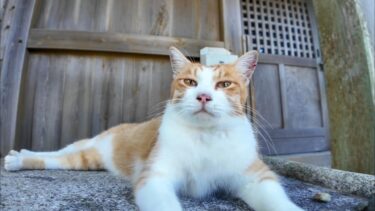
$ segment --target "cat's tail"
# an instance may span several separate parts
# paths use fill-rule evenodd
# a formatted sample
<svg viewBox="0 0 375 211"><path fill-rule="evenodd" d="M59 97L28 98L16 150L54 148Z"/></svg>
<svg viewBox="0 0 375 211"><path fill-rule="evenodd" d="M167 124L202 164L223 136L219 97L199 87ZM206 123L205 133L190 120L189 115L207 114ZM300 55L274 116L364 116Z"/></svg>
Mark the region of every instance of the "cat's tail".
<svg viewBox="0 0 375 211"><path fill-rule="evenodd" d="M47 152L35 152L27 150L23 150L19 151L11 150L5 158L4 163L4 168L8 171L15 171L25 169L59 169L82 170L99 170L104 169L103 153L101 151L98 146L102 146L96 144L98 138L94 137L96 138L81 140L69 145L64 148L57 151Z"/></svg>

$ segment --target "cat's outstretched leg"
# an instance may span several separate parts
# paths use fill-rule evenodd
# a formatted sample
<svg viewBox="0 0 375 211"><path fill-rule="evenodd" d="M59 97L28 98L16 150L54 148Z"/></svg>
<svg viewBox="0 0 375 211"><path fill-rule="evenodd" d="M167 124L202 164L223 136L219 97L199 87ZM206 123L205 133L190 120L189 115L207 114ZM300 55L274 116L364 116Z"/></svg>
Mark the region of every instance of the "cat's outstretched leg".
<svg viewBox="0 0 375 211"><path fill-rule="evenodd" d="M244 184L239 185L238 193L238 197L245 201L249 206L253 208L257 211L299 211L303 210L292 202L288 197L280 183L278 182L275 174L260 160L256 160L248 169L243 176L241 180Z"/></svg>
<svg viewBox="0 0 375 211"><path fill-rule="evenodd" d="M141 211L151 211L155 210L166 211L182 211L182 208L178 199L174 185L172 181L165 177L161 174L153 173L147 173L146 172L147 176L141 175L140 179L135 186L135 198L137 206L139 207Z"/></svg>
<svg viewBox="0 0 375 211"><path fill-rule="evenodd" d="M9 171L15 171L25 169L63 169L86 170L96 170L103 169L103 161L98 149L94 145L94 140L83 140L74 143L60 150L51 152L34 152L26 150L22 150L19 152L13 150L5 157L4 164L5 169Z"/></svg>
<svg viewBox="0 0 375 211"><path fill-rule="evenodd" d="M80 150L82 150L86 148L93 147L94 141L91 139L84 139L75 142L61 149L56 151L44 152L38 152L32 151L25 149L21 149L20 151L21 155L26 156L59 156L70 153L76 152Z"/></svg>

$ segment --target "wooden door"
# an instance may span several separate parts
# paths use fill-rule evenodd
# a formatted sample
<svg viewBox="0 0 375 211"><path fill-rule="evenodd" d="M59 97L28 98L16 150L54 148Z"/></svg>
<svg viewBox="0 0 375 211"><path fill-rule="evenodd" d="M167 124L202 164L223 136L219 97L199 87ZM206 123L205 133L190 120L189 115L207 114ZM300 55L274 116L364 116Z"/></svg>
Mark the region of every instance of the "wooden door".
<svg viewBox="0 0 375 211"><path fill-rule="evenodd" d="M1 84L0 131L1 157L11 149L29 148L36 150L54 150L78 139L92 136L111 126L124 122L137 122L145 120L161 111L162 102L168 98L172 74L168 56L168 48L173 45L180 48L188 57L198 57L200 49L204 47L225 47L236 53L241 53L241 36L240 1L194 0L125 0L121 1L103 0L32 0L28 1L18 0L2 1L6 9L0 11L6 26L1 28Z"/></svg>
<svg viewBox="0 0 375 211"><path fill-rule="evenodd" d="M243 41L245 50L257 49L261 54L259 64L253 78L252 105L257 110L252 113L255 117L254 124L258 126L258 132L261 143L261 151L266 154L275 155L296 153L325 151L329 149L326 100L323 73L320 67L321 59L319 48L317 29L310 0L241 0L243 31Z"/></svg>

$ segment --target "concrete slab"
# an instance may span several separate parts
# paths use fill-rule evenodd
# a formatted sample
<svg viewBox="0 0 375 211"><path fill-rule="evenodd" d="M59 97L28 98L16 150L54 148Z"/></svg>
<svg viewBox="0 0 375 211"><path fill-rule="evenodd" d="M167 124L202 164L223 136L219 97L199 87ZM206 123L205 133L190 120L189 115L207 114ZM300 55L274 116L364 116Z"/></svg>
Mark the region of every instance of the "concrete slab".
<svg viewBox="0 0 375 211"><path fill-rule="evenodd" d="M137 210L132 194L132 190L129 183L104 171L63 171L59 170L6 172L2 166L0 172L1 177L0 206L0 210ZM293 201L307 210L361 210L365 208L368 202L366 199L342 194L332 190L327 189L291 178L281 177L282 182ZM185 210L251 210L241 201L222 194L217 194L202 200L199 200L186 197L181 197L181 201ZM332 200L327 203L316 202L311 199L318 192L326 192L331 194Z"/></svg>

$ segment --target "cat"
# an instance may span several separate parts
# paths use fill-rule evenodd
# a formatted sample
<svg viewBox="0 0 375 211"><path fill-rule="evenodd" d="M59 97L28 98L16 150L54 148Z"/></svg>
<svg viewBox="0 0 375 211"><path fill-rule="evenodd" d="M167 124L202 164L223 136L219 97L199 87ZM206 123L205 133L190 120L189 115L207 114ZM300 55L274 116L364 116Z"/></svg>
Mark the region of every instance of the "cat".
<svg viewBox="0 0 375 211"><path fill-rule="evenodd" d="M171 98L167 104L163 115L145 122L137 124L122 124L112 128L92 138L78 141L62 149L52 152L34 152L26 150L16 151L12 150L5 158L5 170L14 171L24 169L58 169L91 170L106 169L129 180L133 185L136 205L143 211L156 210L166 210L177 211L183 209L178 199L178 193L200 198L208 195L218 189L223 189L246 202L249 206L256 210L283 210L287 211L302 210L289 199L277 179L276 174L269 169L262 161L257 152L257 144L251 123L248 119L244 110L248 91L247 87L257 65L258 55L257 51L250 51L239 58L235 63L207 66L189 61L177 48L171 46L169 50L173 76L173 81L171 87Z"/></svg>

